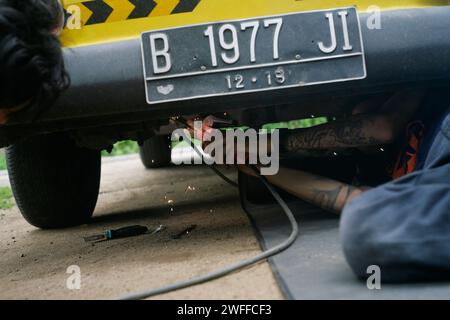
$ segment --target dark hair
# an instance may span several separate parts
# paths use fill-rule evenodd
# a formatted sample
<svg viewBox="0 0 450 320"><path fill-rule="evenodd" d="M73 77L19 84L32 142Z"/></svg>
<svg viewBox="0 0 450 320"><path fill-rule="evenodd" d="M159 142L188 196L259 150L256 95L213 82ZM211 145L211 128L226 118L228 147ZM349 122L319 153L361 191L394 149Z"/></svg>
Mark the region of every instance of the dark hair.
<svg viewBox="0 0 450 320"><path fill-rule="evenodd" d="M65 70L61 45L57 37L52 32L58 25L61 13L58 0L0 0L0 109L11 108L29 102L26 107L35 109L36 113L39 114L48 107L69 84L69 78Z"/></svg>

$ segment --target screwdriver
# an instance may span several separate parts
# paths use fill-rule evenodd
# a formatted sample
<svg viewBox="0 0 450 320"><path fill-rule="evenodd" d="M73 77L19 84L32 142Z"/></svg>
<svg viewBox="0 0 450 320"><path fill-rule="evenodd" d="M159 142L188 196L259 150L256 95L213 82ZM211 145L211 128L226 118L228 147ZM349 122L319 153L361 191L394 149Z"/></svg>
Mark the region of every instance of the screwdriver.
<svg viewBox="0 0 450 320"><path fill-rule="evenodd" d="M136 236L144 234L148 232L148 228L146 226L136 225L131 225L133 226L128 226L117 229L110 229L105 231L104 233L90 236L84 238L85 242L100 241L105 241L109 240L129 237Z"/></svg>

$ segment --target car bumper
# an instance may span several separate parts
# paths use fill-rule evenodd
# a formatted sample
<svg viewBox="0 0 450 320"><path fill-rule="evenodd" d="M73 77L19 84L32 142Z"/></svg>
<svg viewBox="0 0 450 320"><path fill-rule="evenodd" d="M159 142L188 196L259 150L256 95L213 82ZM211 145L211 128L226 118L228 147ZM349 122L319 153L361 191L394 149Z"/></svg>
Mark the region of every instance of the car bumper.
<svg viewBox="0 0 450 320"><path fill-rule="evenodd" d="M381 29L369 29L367 23L372 15L362 12L360 16L367 71L367 79L338 83L331 83L314 86L246 94L235 96L215 97L150 105L146 103L140 42L139 39L65 49L65 58L72 83L71 87L45 115L37 123L28 125L29 120L25 115L9 125L0 129L2 137L7 140L9 134L25 126L37 130L44 128L58 128L58 124L65 129L101 124L140 121L144 119L160 119L178 115L205 112L213 113L236 108L240 109L265 106L287 104L306 96L321 95L329 93L355 94L375 92L382 90L393 90L406 86L416 85L423 86L450 86L450 10L450 6L386 11L381 12Z"/></svg>

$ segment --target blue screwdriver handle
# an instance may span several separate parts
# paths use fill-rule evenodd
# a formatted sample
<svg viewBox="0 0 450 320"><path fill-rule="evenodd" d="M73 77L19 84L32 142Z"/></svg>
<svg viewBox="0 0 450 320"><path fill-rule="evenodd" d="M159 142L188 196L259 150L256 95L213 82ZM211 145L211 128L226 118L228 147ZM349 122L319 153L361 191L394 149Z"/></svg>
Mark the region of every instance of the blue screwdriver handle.
<svg viewBox="0 0 450 320"><path fill-rule="evenodd" d="M105 233L106 239L111 240L111 239L115 239L129 237L140 235L145 233L148 232L148 228L144 226L138 225L133 225L131 226L123 227L118 229L114 229L108 230Z"/></svg>

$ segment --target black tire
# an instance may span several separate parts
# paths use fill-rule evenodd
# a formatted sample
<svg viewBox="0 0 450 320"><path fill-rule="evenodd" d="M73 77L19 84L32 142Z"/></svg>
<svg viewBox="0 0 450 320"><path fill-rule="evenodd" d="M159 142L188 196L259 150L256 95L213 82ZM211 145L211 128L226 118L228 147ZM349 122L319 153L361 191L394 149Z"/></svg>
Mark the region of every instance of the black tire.
<svg viewBox="0 0 450 320"><path fill-rule="evenodd" d="M101 152L78 147L73 140L64 134L52 134L34 137L6 148L7 166L12 189L17 204L24 218L31 224L37 227L46 229L51 228L59 228L79 225L88 222L95 208L99 191L101 167Z"/></svg>
<svg viewBox="0 0 450 320"><path fill-rule="evenodd" d="M140 146L140 157L143 164L147 169L153 168L168 167L171 163L171 137L166 135L160 135L158 136L154 136L144 142L142 146Z"/></svg>

